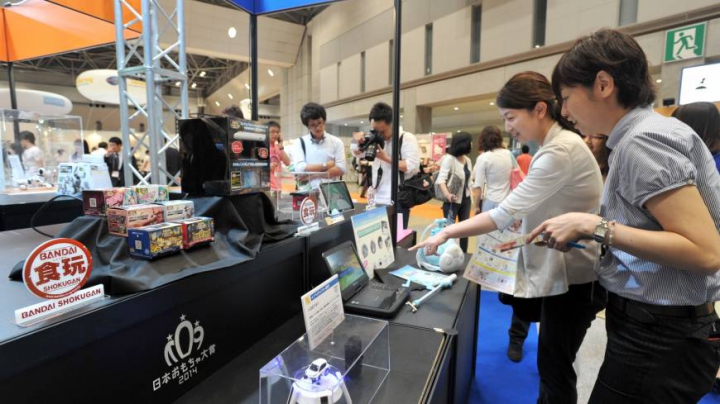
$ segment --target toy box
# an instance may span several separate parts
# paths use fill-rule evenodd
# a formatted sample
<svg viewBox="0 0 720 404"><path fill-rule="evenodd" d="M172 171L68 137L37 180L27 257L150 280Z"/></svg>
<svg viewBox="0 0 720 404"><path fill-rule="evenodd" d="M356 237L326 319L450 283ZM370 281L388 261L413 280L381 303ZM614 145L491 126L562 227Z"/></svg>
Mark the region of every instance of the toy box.
<svg viewBox="0 0 720 404"><path fill-rule="evenodd" d="M193 201L187 200L178 200L174 201L162 201L157 203L164 207L164 221L167 222L184 219L191 218L194 216L194 205Z"/></svg>
<svg viewBox="0 0 720 404"><path fill-rule="evenodd" d="M166 185L138 185L133 187L136 197L138 204L148 204L155 203L161 201L165 201L169 200L169 194L168 189Z"/></svg>
<svg viewBox="0 0 720 404"><path fill-rule="evenodd" d="M120 207L110 208L107 211L108 227L110 235L111 234L127 237L128 229L142 227L150 225L163 223L163 206L152 204L142 204L140 205L133 205Z"/></svg>
<svg viewBox="0 0 720 404"><path fill-rule="evenodd" d="M185 219L176 221L174 222L182 226L183 242L183 248L187 249L207 244L214 241L214 219L207 217L193 217L195 218Z"/></svg>
<svg viewBox="0 0 720 404"><path fill-rule="evenodd" d="M119 207L127 205L135 205L137 203L134 191L130 188L111 188L109 189L104 189L86 190L82 191L84 214L89 215L105 216L108 208Z"/></svg>
<svg viewBox="0 0 720 404"><path fill-rule="evenodd" d="M192 195L234 195L269 191L270 186L268 129L266 125L251 121L227 117L203 117L203 118L177 120L177 130L181 138L182 172L182 192Z"/></svg>
<svg viewBox="0 0 720 404"><path fill-rule="evenodd" d="M175 223L162 223L128 230L128 245L131 256L141 258L152 259L179 251L183 245L183 239L182 226Z"/></svg>

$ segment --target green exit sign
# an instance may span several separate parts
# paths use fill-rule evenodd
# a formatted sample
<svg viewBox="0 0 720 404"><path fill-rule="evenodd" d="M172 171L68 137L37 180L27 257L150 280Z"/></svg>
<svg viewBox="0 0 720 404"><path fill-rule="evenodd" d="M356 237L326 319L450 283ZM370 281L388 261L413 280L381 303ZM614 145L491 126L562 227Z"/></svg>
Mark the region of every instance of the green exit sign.
<svg viewBox="0 0 720 404"><path fill-rule="evenodd" d="M666 31L665 39L665 45L664 62L670 62L695 58L704 56L705 46L706 22L695 24Z"/></svg>

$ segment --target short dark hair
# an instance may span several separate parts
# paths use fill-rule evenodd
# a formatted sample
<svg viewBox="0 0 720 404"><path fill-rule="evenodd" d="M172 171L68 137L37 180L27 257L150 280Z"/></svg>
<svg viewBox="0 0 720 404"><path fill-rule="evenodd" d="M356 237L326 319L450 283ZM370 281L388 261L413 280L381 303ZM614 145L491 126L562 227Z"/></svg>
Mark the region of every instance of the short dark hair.
<svg viewBox="0 0 720 404"><path fill-rule="evenodd" d="M99 142L98 145L99 148L103 148L107 149L108 145L108 143L103 141L101 142Z"/></svg>
<svg viewBox="0 0 720 404"><path fill-rule="evenodd" d="M120 146L122 145L122 140L118 137L111 137L108 142L109 143L114 143Z"/></svg>
<svg viewBox="0 0 720 404"><path fill-rule="evenodd" d="M696 102L681 106L672 112L672 116L683 122L692 128L701 138L713 155L720 152L720 113L715 105L709 102Z"/></svg>
<svg viewBox="0 0 720 404"><path fill-rule="evenodd" d="M521 150L522 153L524 154L528 154L529 152L529 147L526 145L522 145Z"/></svg>
<svg viewBox="0 0 720 404"><path fill-rule="evenodd" d="M542 74L532 71L525 71L514 75L501 89L496 99L497 106L501 108L514 109L523 109L531 111L535 108L536 104L541 102L546 104L549 116L560 124L564 129L569 129L573 126L565 119L561 116L561 106L548 79Z"/></svg>
<svg viewBox="0 0 720 404"><path fill-rule="evenodd" d="M237 118L244 119L244 115L241 109L236 105L232 105L232 106L226 108L221 111L221 114L228 117L232 117Z"/></svg>
<svg viewBox="0 0 720 404"><path fill-rule="evenodd" d="M327 116L326 111L324 107L316 103L311 102L304 105L301 110L301 120L304 126L308 126L309 120L314 120L321 119L326 122Z"/></svg>
<svg viewBox="0 0 720 404"><path fill-rule="evenodd" d="M32 132L28 131L24 131L20 132L20 139L22 140L26 140L35 145L36 139L35 135Z"/></svg>
<svg viewBox="0 0 720 404"><path fill-rule="evenodd" d="M457 157L469 154L471 150L472 137L469 133L460 131L452 136L448 154Z"/></svg>
<svg viewBox="0 0 720 404"><path fill-rule="evenodd" d="M552 76L552 83L555 94L561 99L560 94L561 87L572 87L581 86L587 88L592 87L599 71L606 71L614 79L619 104L626 108L630 109L641 106L651 106L656 98L655 89L649 71L647 57L638 43L631 35L615 30L605 28L597 31L576 41L569 51L563 55L555 67Z"/></svg>
<svg viewBox="0 0 720 404"><path fill-rule="evenodd" d="M483 151L488 152L497 148L503 148L503 138L500 129L495 126L486 126L482 131L480 135L480 141L481 147Z"/></svg>
<svg viewBox="0 0 720 404"><path fill-rule="evenodd" d="M268 129L272 127L277 127L275 128L281 129L281 125L276 121L272 120L270 122L269 120L266 124L268 127Z"/></svg>
<svg viewBox="0 0 720 404"><path fill-rule="evenodd" d="M390 126L393 122L393 111L392 107L387 104L382 102L377 102L379 103L374 104L369 114L369 120L379 121L383 121Z"/></svg>

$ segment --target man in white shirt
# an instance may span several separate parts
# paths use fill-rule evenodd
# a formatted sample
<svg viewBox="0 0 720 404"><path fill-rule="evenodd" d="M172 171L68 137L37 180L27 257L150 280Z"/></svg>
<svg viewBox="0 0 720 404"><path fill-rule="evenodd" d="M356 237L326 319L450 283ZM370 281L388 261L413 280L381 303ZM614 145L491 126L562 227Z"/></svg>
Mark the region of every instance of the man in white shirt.
<svg viewBox="0 0 720 404"><path fill-rule="evenodd" d="M44 168L44 155L42 150L37 146L35 144L36 139L34 133L27 131L20 132L21 144L24 149L22 156L22 160L25 170L29 173L35 173L40 168Z"/></svg>
<svg viewBox="0 0 720 404"><path fill-rule="evenodd" d="M344 146L343 142L337 137L325 132L326 111L321 105L314 103L308 103L301 109L301 122L308 128L309 133L297 139L292 152L292 164L295 172L315 172L324 174L302 176L297 179L301 181L308 181L310 186L314 189L321 182L337 179L346 172L346 162Z"/></svg>
<svg viewBox="0 0 720 404"><path fill-rule="evenodd" d="M375 190L375 203L388 205L392 204L391 195L391 181L393 146L392 142L393 134L392 130L393 114L392 106L381 102L375 104L370 111L369 118L372 127L385 141L384 147L378 147L375 159L372 163L371 185ZM419 148L417 140L412 133L406 132L400 127L399 142L401 146L399 156L398 169L407 180L419 172ZM402 207L399 203L395 203L395 212L403 215L403 225L405 229L408 225L410 209ZM364 133L359 132L353 135L360 145L364 142ZM357 158L364 153L358 150L352 152Z"/></svg>

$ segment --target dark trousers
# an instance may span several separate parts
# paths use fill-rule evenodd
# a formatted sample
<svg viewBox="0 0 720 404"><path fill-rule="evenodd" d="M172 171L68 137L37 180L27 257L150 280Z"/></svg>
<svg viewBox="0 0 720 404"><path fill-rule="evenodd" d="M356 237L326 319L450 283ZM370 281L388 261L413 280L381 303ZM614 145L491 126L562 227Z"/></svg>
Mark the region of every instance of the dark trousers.
<svg viewBox="0 0 720 404"><path fill-rule="evenodd" d="M565 294L543 298L542 306L538 350L538 368L540 376L540 393L538 403L549 404L576 404L578 399L576 387L577 376L573 367L577 352L581 345L587 330L598 312L604 308L607 302L607 296L604 288L596 282L577 285L571 285ZM608 404L617 404L612 402Z"/></svg>
<svg viewBox="0 0 720 404"><path fill-rule="evenodd" d="M453 211L453 218L452 216L453 223L456 219L460 219L457 221L463 221L468 219L470 214L471 202L471 198L468 196L463 199L460 204L454 203L444 202L442 206L443 215L446 219L451 206ZM467 253L468 243L468 238L460 238L460 247L462 248L463 252Z"/></svg>
<svg viewBox="0 0 720 404"><path fill-rule="evenodd" d="M528 335L531 323L527 321L521 319L513 313L510 327L508 332L510 341L510 344L516 344L522 346L524 342Z"/></svg>
<svg viewBox="0 0 720 404"><path fill-rule="evenodd" d="M614 404L639 403L696 403L711 390L720 362L720 342L712 335L720 330L720 325L716 313L696 318L676 318L654 315L642 317L632 312L623 313L620 309L610 306L607 311L606 326L608 338L605 357L589 402L593 404L610 403Z"/></svg>
<svg viewBox="0 0 720 404"><path fill-rule="evenodd" d="M411 209L402 207L400 203L395 203L394 208L395 206L396 213L404 215L403 216L403 229L407 229L409 221L410 210Z"/></svg>

